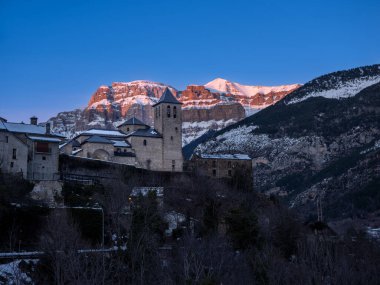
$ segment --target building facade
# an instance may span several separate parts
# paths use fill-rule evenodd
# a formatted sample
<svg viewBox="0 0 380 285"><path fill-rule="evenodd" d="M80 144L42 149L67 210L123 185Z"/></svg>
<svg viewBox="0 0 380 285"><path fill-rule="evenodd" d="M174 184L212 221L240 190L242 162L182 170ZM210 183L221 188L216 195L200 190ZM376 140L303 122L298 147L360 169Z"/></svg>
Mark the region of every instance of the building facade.
<svg viewBox="0 0 380 285"><path fill-rule="evenodd" d="M154 111L154 127L149 126L134 117L127 120L118 126L117 130L108 130L94 129L83 132L68 142L60 146L61 153L86 158L98 159L102 160L131 165L141 168L160 171L174 171L179 172L183 170L182 139L182 115L181 104L167 88L157 103L153 105Z"/></svg>
<svg viewBox="0 0 380 285"><path fill-rule="evenodd" d="M216 178L231 178L237 175L237 174L246 176L250 178L253 176L252 169L252 159L248 155L244 154L193 154L190 160L190 164L192 169L197 171L204 175Z"/></svg>
<svg viewBox="0 0 380 285"><path fill-rule="evenodd" d="M58 180L59 147L62 137L56 134L51 133L49 123L44 126L37 125L37 118L32 116L30 124L20 123L12 123L0 117L0 168L3 173L21 174L23 178L30 180Z"/></svg>

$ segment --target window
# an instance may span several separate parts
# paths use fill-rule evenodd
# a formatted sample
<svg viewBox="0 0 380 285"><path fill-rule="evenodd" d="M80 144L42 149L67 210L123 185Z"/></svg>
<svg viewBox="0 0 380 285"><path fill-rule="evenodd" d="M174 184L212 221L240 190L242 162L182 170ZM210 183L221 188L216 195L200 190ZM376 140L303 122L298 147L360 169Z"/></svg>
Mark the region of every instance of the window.
<svg viewBox="0 0 380 285"><path fill-rule="evenodd" d="M177 114L177 109L175 105L173 108L173 118L176 118Z"/></svg>
<svg viewBox="0 0 380 285"><path fill-rule="evenodd" d="M170 118L171 116L171 110L170 106L167 106L167 117Z"/></svg>
<svg viewBox="0 0 380 285"><path fill-rule="evenodd" d="M216 161L214 161L216 160L212 161L212 167L216 167Z"/></svg>
<svg viewBox="0 0 380 285"><path fill-rule="evenodd" d="M17 158L17 154L16 156L17 153L17 150L14 148L13 147L12 155L12 159L16 159Z"/></svg>
<svg viewBox="0 0 380 285"><path fill-rule="evenodd" d="M216 175L216 169L213 169L212 174L215 178Z"/></svg>
<svg viewBox="0 0 380 285"><path fill-rule="evenodd" d="M50 153L49 144L46 142L36 142L35 146L36 152L43 153Z"/></svg>
<svg viewBox="0 0 380 285"><path fill-rule="evenodd" d="M230 176L232 176L232 171L230 170L228 170L228 176L232 177Z"/></svg>
<svg viewBox="0 0 380 285"><path fill-rule="evenodd" d="M127 129L127 132L131 131L130 130L129 126Z"/></svg>
<svg viewBox="0 0 380 285"><path fill-rule="evenodd" d="M172 160L172 171L176 170L175 169L175 160Z"/></svg>
<svg viewBox="0 0 380 285"><path fill-rule="evenodd" d="M46 160L46 156L44 156L43 155L42 160Z"/></svg>
<svg viewBox="0 0 380 285"><path fill-rule="evenodd" d="M173 141L173 136L171 136L171 140Z"/></svg>
<svg viewBox="0 0 380 285"><path fill-rule="evenodd" d="M121 149L119 148L117 148L117 152L121 152Z"/></svg>
<svg viewBox="0 0 380 285"><path fill-rule="evenodd" d="M175 127L175 131L178 132L178 127Z"/></svg>
<svg viewBox="0 0 380 285"><path fill-rule="evenodd" d="M146 146L147 144L147 142L144 138L143 143L143 145Z"/></svg>
<svg viewBox="0 0 380 285"><path fill-rule="evenodd" d="M8 136L5 136L5 142L8 143L9 141L9 140Z"/></svg>
<svg viewBox="0 0 380 285"><path fill-rule="evenodd" d="M11 168L13 168L14 164L14 162L11 162L10 165Z"/></svg>

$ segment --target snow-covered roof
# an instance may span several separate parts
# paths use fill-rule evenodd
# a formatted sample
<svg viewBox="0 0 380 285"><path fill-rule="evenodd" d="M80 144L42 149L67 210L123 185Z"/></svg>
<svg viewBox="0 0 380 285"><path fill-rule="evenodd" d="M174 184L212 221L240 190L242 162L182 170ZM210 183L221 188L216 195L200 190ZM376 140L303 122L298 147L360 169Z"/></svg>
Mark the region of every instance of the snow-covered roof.
<svg viewBox="0 0 380 285"><path fill-rule="evenodd" d="M177 100L174 96L169 89L170 88L166 88L163 94L160 98L158 102L157 103L153 105L153 107L161 103L179 104L183 104Z"/></svg>
<svg viewBox="0 0 380 285"><path fill-rule="evenodd" d="M160 133L154 129L152 128L148 129L140 129L133 132L127 135L130 136L145 137L160 138L162 137Z"/></svg>
<svg viewBox="0 0 380 285"><path fill-rule="evenodd" d="M96 135L101 136L118 137L125 137L127 136L119 131L115 130L93 129L90 129L92 130L88 130L81 133L80 135Z"/></svg>
<svg viewBox="0 0 380 285"><path fill-rule="evenodd" d="M61 140L57 138L44 136L43 137L41 136L27 136L32 140L37 141L50 142L54 142L58 143L62 141Z"/></svg>
<svg viewBox="0 0 380 285"><path fill-rule="evenodd" d="M72 155L76 155L78 153L82 151L82 149L78 149L73 151L72 150Z"/></svg>
<svg viewBox="0 0 380 285"><path fill-rule="evenodd" d="M140 125L145 126L147 125L138 119L134 117L133 117L127 120L123 123L118 126L118 127L126 125Z"/></svg>
<svg viewBox="0 0 380 285"><path fill-rule="evenodd" d="M19 133L36 134L40 134L45 135L46 133L46 128L42 126L29 124L20 123L16 123L4 122L3 124L5 125L6 129L10 132Z"/></svg>
<svg viewBox="0 0 380 285"><path fill-rule="evenodd" d="M83 140L83 144L88 142L91 143L95 143L110 144L114 144L114 142L103 137L96 135L94 135L90 137L84 141Z"/></svg>
<svg viewBox="0 0 380 285"><path fill-rule="evenodd" d="M237 160L251 160L251 159L248 155L244 154L201 154L198 156L204 159L220 159Z"/></svg>
<svg viewBox="0 0 380 285"><path fill-rule="evenodd" d="M131 146L128 142L124 141L120 141L112 140L113 143L114 141L114 147L131 147Z"/></svg>

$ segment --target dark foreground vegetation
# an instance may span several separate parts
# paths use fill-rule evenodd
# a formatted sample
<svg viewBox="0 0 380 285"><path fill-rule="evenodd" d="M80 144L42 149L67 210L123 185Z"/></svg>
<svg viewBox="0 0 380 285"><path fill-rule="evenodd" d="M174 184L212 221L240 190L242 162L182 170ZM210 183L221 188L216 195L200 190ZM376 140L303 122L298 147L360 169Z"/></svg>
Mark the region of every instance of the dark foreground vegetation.
<svg viewBox="0 0 380 285"><path fill-rule="evenodd" d="M27 183L1 177L0 190L1 247L3 252L17 250L20 229L29 233L22 236L24 246L20 249L45 252L37 261L23 263L22 269L34 284L276 284L378 284L380 279L380 244L361 233L350 231L344 236L337 236L323 223L302 224L289 209L284 207L274 198L268 198L257 193L235 188L228 184L194 174L174 176L164 182L164 197L153 191L145 195L130 195L135 186L163 186L151 180L149 175L130 176L122 172L117 173L118 179L112 179L99 185L86 186L69 183L64 184L63 191L64 209L46 209L36 212L30 211L28 216L19 214L16 223L11 212L34 203L26 198L32 187ZM24 224L34 225L27 229Z"/></svg>

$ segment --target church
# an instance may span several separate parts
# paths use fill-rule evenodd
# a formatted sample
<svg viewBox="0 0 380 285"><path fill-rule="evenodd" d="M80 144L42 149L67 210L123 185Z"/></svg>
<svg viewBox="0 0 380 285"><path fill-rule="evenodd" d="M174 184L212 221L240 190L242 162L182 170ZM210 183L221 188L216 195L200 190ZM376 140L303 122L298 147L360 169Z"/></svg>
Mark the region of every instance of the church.
<svg viewBox="0 0 380 285"><path fill-rule="evenodd" d="M81 133L66 143L60 146L60 152L69 155L92 159L96 159L135 166L135 167L158 171L174 171L179 172L183 171L182 138L182 113L181 104L173 95L167 87L157 103L153 105L154 111L154 126L152 127L133 117L127 120L116 128L118 130L91 129Z"/></svg>

